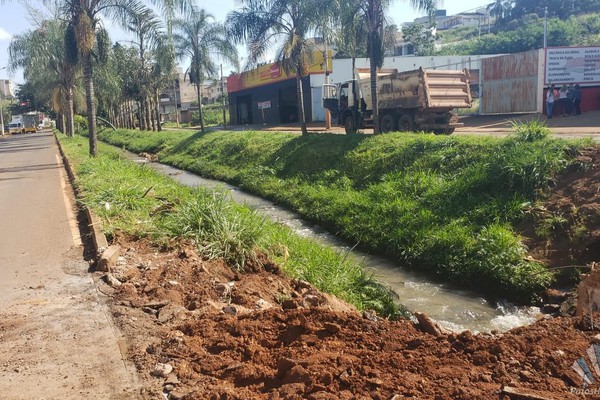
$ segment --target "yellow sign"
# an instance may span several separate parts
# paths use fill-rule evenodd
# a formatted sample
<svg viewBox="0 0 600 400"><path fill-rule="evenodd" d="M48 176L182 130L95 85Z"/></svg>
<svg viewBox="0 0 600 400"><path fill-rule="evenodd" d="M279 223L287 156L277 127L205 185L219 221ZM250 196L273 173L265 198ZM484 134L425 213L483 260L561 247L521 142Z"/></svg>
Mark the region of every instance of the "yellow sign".
<svg viewBox="0 0 600 400"><path fill-rule="evenodd" d="M287 74L279 63L274 63L267 65L263 65L251 71L245 72L240 75L231 75L227 80L229 93L241 90L290 79L297 75L293 72ZM309 64L308 74L318 74L325 73L325 69L324 52L320 51L313 51ZM327 70L332 72L332 52L328 51L327 65Z"/></svg>

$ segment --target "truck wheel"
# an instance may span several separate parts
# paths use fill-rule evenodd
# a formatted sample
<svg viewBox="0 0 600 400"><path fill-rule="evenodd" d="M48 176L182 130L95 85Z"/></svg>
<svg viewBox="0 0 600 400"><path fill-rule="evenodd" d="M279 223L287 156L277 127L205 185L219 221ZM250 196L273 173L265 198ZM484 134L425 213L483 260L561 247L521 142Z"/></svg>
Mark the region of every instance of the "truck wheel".
<svg viewBox="0 0 600 400"><path fill-rule="evenodd" d="M355 134L357 131L355 120L352 114L350 114L345 117L344 124L346 134Z"/></svg>
<svg viewBox="0 0 600 400"><path fill-rule="evenodd" d="M381 117L380 124L380 131L383 133L390 132L394 130L395 128L394 119L393 115L389 114L386 114Z"/></svg>
<svg viewBox="0 0 600 400"><path fill-rule="evenodd" d="M398 120L398 130L406 132L410 132L414 130L414 122L413 117L407 114L403 114Z"/></svg>
<svg viewBox="0 0 600 400"><path fill-rule="evenodd" d="M455 129L456 128L447 128L445 129L437 129L433 131L435 133L433 134L439 135L437 134L449 135L453 133Z"/></svg>

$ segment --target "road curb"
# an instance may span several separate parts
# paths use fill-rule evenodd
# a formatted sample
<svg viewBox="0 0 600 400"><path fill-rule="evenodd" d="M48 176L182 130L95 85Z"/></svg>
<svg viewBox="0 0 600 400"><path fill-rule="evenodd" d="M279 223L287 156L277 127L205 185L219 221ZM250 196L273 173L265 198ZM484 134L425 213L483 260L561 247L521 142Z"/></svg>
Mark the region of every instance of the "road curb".
<svg viewBox="0 0 600 400"><path fill-rule="evenodd" d="M120 246L116 245L109 245L106 237L102 231L102 221L93 213L89 207L83 205L82 207L85 214L90 231L94 248L97 256L95 270L98 271L107 272L116 265L120 254ZM57 136L55 131L54 136L56 142L66 171L72 188L77 199L81 198L81 193L75 184L76 180L76 176L70 162L63 149Z"/></svg>

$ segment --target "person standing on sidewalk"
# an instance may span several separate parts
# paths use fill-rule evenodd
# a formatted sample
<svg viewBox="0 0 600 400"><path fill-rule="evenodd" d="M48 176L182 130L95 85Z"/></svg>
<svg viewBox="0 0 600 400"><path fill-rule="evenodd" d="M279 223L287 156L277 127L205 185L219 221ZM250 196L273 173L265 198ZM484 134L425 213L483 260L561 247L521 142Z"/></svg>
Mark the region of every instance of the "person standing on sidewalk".
<svg viewBox="0 0 600 400"><path fill-rule="evenodd" d="M581 107L580 107L582 96L581 88L579 84L576 84L573 89L573 99L574 111L575 115L580 115L581 113Z"/></svg>
<svg viewBox="0 0 600 400"><path fill-rule="evenodd" d="M567 88L567 95L566 110L566 114L569 115L573 115L574 113L574 89L572 84L569 84Z"/></svg>
<svg viewBox="0 0 600 400"><path fill-rule="evenodd" d="M568 103L567 105L568 99L567 97L568 93L567 87L568 86L564 85L560 88L559 93L558 112L563 117L567 115Z"/></svg>
<svg viewBox="0 0 600 400"><path fill-rule="evenodd" d="M551 119L553 115L554 103L554 85L552 85L552 86L548 88L546 98L546 107L547 119Z"/></svg>

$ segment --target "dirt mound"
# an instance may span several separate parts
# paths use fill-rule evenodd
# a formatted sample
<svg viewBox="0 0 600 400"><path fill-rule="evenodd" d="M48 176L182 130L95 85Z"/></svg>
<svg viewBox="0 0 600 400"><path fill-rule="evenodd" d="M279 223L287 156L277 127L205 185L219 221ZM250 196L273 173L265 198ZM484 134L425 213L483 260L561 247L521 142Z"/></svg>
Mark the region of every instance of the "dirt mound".
<svg viewBox="0 0 600 400"><path fill-rule="evenodd" d="M120 241L127 250L112 274L112 287L103 284L100 289L113 296L112 307L114 317L126 338L127 352L146 382L146 398L159 398L162 393L170 399L498 399L503 384L520 390L533 390L549 399L582 398L571 394L582 382L569 368L576 359L584 356L594 334L589 327L568 318L541 320L531 326L496 335L448 334L427 334L424 326L405 320L395 322L381 319L368 312L360 313L347 304L322 294L304 281L286 279L276 266L266 261L241 272L233 271L222 262L201 260L190 246L182 245L176 250L159 251L144 242Z"/></svg>
<svg viewBox="0 0 600 400"><path fill-rule="evenodd" d="M528 222L521 227L527 246L532 257L545 263L550 266L584 265L594 262L600 262L600 147L590 147L582 150L576 159L576 163L557 181L555 186L548 194L542 206L533 208L529 211L532 217ZM532 226L530 221L536 221Z"/></svg>

